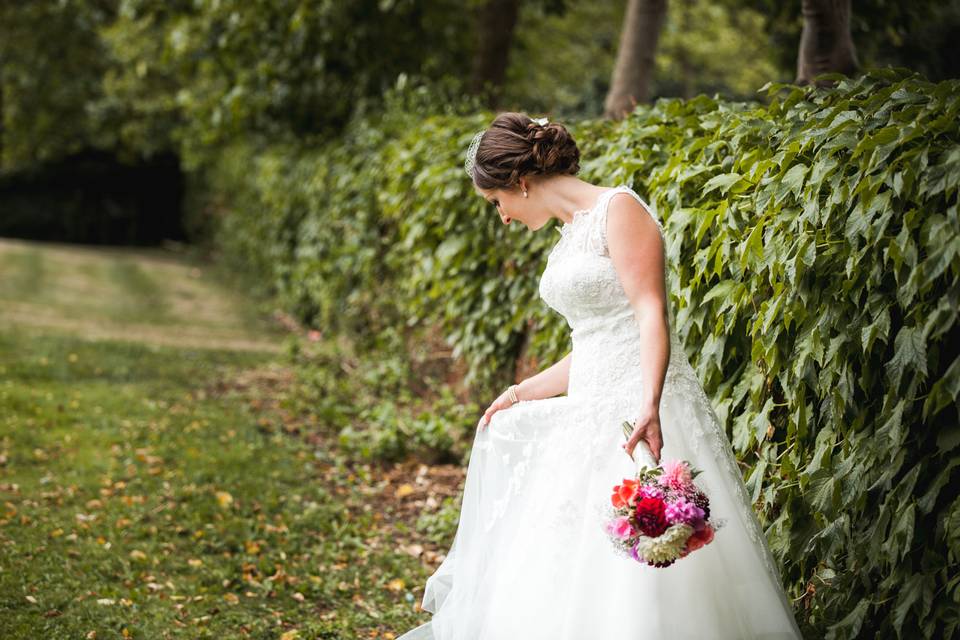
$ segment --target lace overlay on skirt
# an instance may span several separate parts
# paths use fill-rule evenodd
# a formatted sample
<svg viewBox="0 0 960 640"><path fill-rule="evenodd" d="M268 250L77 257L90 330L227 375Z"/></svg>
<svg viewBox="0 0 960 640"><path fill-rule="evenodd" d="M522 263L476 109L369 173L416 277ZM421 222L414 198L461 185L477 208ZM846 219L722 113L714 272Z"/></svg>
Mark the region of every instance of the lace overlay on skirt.
<svg viewBox="0 0 960 640"><path fill-rule="evenodd" d="M608 203L619 193L635 198L664 230L653 209L626 186L605 191L591 210L581 212L559 230L562 237L550 253L539 286L540 297L569 322L573 347L567 395L521 402L494 415L489 424L474 435L457 533L444 561L426 583L422 608L433 613L431 620L401 636L398 640L619 639L734 638L793 639L801 637L763 532L754 512L727 437L672 327L670 333L670 356L661 396L662 459L685 458L704 471L696 480L711 496L711 514L724 524L711 544L663 570L647 567L614 554L601 524L612 486L633 473L635 465L622 448L621 422L636 420L642 388L643 337L607 251L606 218Z"/></svg>

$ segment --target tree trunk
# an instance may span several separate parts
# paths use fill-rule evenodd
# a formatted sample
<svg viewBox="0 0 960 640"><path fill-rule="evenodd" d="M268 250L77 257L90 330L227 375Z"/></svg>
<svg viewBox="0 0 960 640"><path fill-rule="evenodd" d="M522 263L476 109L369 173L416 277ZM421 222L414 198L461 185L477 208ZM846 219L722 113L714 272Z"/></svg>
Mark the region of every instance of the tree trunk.
<svg viewBox="0 0 960 640"><path fill-rule="evenodd" d="M693 82L695 71L692 66L690 53L686 39L680 37L677 53L678 64L680 73L680 94L682 98L687 99L691 98L693 93ZM691 15L693 0L681 0L680 27L682 33L691 33L692 25Z"/></svg>
<svg viewBox="0 0 960 640"><path fill-rule="evenodd" d="M824 73L835 72L852 75L858 67L855 49L850 30L851 0L802 0L803 25L798 55L796 84L801 85L811 84L816 75ZM832 86L832 82L820 81L817 86Z"/></svg>
<svg viewBox="0 0 960 640"><path fill-rule="evenodd" d="M519 11L520 0L489 0L478 9L477 22L478 43L474 59L471 88L474 93L484 95L489 108L496 108L500 98L505 77L516 24Z"/></svg>
<svg viewBox="0 0 960 640"><path fill-rule="evenodd" d="M656 48L660 32L666 17L667 0L628 0L615 68L613 72L610 89L605 101L605 116L614 119L620 119L632 112L636 105L648 100L650 82L653 74Z"/></svg>

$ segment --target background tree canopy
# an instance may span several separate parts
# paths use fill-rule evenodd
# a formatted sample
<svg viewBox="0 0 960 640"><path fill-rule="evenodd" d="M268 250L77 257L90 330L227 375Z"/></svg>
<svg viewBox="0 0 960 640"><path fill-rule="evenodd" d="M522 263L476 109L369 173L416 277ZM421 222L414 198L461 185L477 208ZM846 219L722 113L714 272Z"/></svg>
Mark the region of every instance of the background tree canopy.
<svg viewBox="0 0 960 640"><path fill-rule="evenodd" d="M438 105L451 105L470 93L482 92L482 78L477 78L486 5L516 5L517 19L507 46L500 108L549 113L559 118L590 117L602 113L626 4L623 0L576 3L563 0L468 0L358 0L354 2L130 0L37 0L0 6L0 170L19 170L87 148L106 150L128 159L145 158L165 150L179 153L189 167L200 163L212 148L243 137L310 144L336 136L353 116L382 109L384 92L404 78L430 87ZM670 4L657 52L650 97L706 94L751 100L762 82L793 79L801 25L800 2L677 0ZM933 81L955 76L960 68L954 43L960 27L960 3L926 1L905 3L873 0L857 3L850 27L861 65L867 67L891 64L919 70Z"/></svg>

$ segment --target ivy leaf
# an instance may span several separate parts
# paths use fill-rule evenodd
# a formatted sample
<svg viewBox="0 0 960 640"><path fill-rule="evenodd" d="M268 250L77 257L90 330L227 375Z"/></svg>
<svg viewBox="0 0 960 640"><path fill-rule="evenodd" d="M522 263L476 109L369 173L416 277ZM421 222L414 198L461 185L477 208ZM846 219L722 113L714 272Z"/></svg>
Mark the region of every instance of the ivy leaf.
<svg viewBox="0 0 960 640"><path fill-rule="evenodd" d="M829 512L833 510L835 505L839 487L837 478L832 475L828 470L811 481L811 485L812 492L810 496L810 502L820 510Z"/></svg>
<svg viewBox="0 0 960 640"><path fill-rule="evenodd" d="M736 291L739 283L732 280L724 280L711 288L703 297L701 303L705 303L718 297L723 299L719 311L730 305L732 298L732 292Z"/></svg>
<svg viewBox="0 0 960 640"><path fill-rule="evenodd" d="M895 389L899 387L903 375L908 369L925 377L927 373L926 352L925 339L921 330L913 327L903 326L898 333L895 339L895 352L893 358L887 362L885 367L888 378Z"/></svg>
<svg viewBox="0 0 960 640"><path fill-rule="evenodd" d="M812 536L808 541L803 551L805 555L810 553L816 548L817 544L820 540L826 540L828 544L823 556L830 555L833 549L843 544L844 540L848 537L849 517L846 513L841 513L838 518Z"/></svg>
<svg viewBox="0 0 960 640"><path fill-rule="evenodd" d="M937 413L952 402L956 402L960 394L960 356L958 356L949 367L941 379L934 383L923 405L922 416L925 420L929 415ZM956 434L960 429L952 430L938 432L937 445L941 452L950 451L958 445ZM954 433L949 438L944 433Z"/></svg>
<svg viewBox="0 0 960 640"><path fill-rule="evenodd" d="M805 164L799 163L792 166L786 173L781 180L781 185L785 188L785 192L791 193L795 198L799 197L808 168ZM778 196L778 201L781 199Z"/></svg>
<svg viewBox="0 0 960 640"><path fill-rule="evenodd" d="M720 189L720 193L724 194L735 184L744 177L738 173L726 173L717 175L706 182L703 189L702 194L705 195L716 189Z"/></svg>
<svg viewBox="0 0 960 640"><path fill-rule="evenodd" d="M858 637L865 616L871 601L867 598L862 598L856 605L845 617L838 622L828 627L828 631L825 636L825 640L837 640Z"/></svg>
<svg viewBox="0 0 960 640"><path fill-rule="evenodd" d="M881 145L887 144L897 140L900 133L900 127L896 125L891 125L879 130L875 133L864 138L857 146L852 158L855 159L863 153L870 151Z"/></svg>
<svg viewBox="0 0 960 640"><path fill-rule="evenodd" d="M875 321L861 330L861 342L864 353L869 353L875 341L879 339L884 342L887 341L890 328L890 314L888 308L884 307L877 316Z"/></svg>
<svg viewBox="0 0 960 640"><path fill-rule="evenodd" d="M894 607L893 618L893 626L898 638L901 638L901 629L908 613L911 608L921 595L922 591L923 574L917 573L910 576L904 585L899 589L897 602Z"/></svg>
<svg viewBox="0 0 960 640"><path fill-rule="evenodd" d="M954 456L945 467L940 470L934 480L924 494L918 501L918 505L922 514L926 514L931 512L935 504L938 495L943 486L949 481L952 470L958 465L960 465L960 458ZM960 428L956 424L951 428L955 437L960 436Z"/></svg>
<svg viewBox="0 0 960 640"><path fill-rule="evenodd" d="M901 446L906 434L902 427L902 423L903 413L906 402L902 397L897 402L883 426L878 429L876 433L879 437L889 438L889 442L885 442L887 446L897 447Z"/></svg>

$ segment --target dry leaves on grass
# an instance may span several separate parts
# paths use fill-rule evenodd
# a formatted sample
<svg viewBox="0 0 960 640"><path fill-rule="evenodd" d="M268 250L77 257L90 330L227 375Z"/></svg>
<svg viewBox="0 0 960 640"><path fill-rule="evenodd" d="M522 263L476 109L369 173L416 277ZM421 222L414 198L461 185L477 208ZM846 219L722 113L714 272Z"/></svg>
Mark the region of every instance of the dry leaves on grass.
<svg viewBox="0 0 960 640"><path fill-rule="evenodd" d="M285 399L295 392L296 374L292 367L274 364L267 367L248 370L205 389L210 397L239 394L256 414L257 422L263 430L273 430L273 425L280 425L283 432L293 437L300 437L316 451L323 451L326 455L312 462L325 486L337 495L359 498L345 500L345 508L358 515L376 503L375 526L366 542L372 548L390 548L419 559L429 568L435 568L444 558L447 550L424 540L416 531L416 524L421 515L438 510L446 498L456 497L461 493L466 471L462 466L450 464L427 465L416 460L409 460L392 463L357 461L338 455L338 445L333 437L318 430L308 417L294 415L286 408ZM218 494L218 500L223 508L228 508L232 498ZM401 523L407 532L401 533Z"/></svg>

